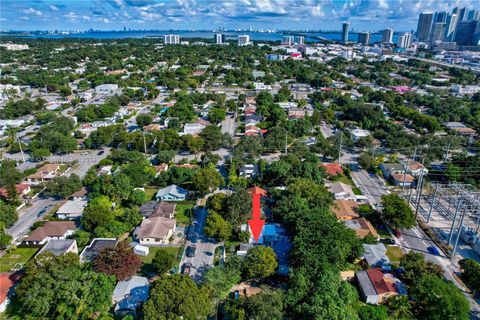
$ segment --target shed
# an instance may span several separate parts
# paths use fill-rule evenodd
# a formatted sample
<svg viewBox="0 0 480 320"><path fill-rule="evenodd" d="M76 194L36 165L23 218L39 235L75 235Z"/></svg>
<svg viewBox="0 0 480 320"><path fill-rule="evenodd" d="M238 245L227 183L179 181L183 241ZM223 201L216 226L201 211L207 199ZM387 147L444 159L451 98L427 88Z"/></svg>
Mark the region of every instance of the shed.
<svg viewBox="0 0 480 320"><path fill-rule="evenodd" d="M149 252L149 248L145 246L141 245L136 245L134 248L134 253L141 256L148 256Z"/></svg>

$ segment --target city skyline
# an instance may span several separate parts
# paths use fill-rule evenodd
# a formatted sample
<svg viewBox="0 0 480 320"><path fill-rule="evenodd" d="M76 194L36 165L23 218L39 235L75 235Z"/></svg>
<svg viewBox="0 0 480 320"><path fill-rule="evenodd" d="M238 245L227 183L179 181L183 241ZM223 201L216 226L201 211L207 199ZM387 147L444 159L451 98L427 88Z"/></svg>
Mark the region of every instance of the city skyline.
<svg viewBox="0 0 480 320"><path fill-rule="evenodd" d="M440 1L436 0L424 1L398 0L344 0L340 1L332 0L252 0L211 2L203 0L196 1L184 0L171 1L161 0L113 0L101 1L97 0L83 1L36 0L16 1L6 0L1 2L0 30L86 30L92 28L99 30L146 29L177 29L181 30L226 28L230 29L245 28L264 29L317 29L340 30L342 22L348 21L351 29L359 31L370 31L391 28L395 31L407 31L416 29L419 13L427 11L450 11L455 7L465 7L477 10L476 2L472 0Z"/></svg>

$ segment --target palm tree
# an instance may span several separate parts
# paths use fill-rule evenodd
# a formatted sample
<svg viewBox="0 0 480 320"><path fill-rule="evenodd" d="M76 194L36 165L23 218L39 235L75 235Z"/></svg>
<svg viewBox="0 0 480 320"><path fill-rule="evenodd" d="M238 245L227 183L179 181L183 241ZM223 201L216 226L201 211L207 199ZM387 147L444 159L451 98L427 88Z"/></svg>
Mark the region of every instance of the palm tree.
<svg viewBox="0 0 480 320"><path fill-rule="evenodd" d="M385 305L386 305L388 309L390 314L392 315L394 319L411 319L413 318L412 307L409 301L407 296L402 295L398 295L392 297L387 300Z"/></svg>

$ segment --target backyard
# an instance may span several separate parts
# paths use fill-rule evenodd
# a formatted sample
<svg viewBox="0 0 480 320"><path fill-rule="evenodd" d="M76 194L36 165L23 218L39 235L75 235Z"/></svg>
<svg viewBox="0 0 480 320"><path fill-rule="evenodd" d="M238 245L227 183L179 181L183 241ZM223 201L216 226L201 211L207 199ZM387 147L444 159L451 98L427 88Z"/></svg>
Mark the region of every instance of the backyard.
<svg viewBox="0 0 480 320"><path fill-rule="evenodd" d="M155 255L158 251L164 251L172 254L176 256L177 263L175 267L176 268L177 268L181 258L182 252L182 248L184 247L149 247L149 254L146 256L140 256L140 258L143 263L143 265L141 271L144 274L154 273L155 272L152 265L151 264L153 259Z"/></svg>
<svg viewBox="0 0 480 320"><path fill-rule="evenodd" d="M0 258L0 272L8 272L17 265L18 268L23 265L31 259L39 249L37 248L15 248Z"/></svg>
<svg viewBox="0 0 480 320"><path fill-rule="evenodd" d="M397 264L400 262L400 258L404 255L401 249L397 246L386 246L387 250L386 254L392 263L393 264Z"/></svg>
<svg viewBox="0 0 480 320"><path fill-rule="evenodd" d="M177 225L181 226L185 226L190 224L191 222L191 218L195 202L193 201L182 201L184 202L177 203L176 210L175 218L177 222Z"/></svg>

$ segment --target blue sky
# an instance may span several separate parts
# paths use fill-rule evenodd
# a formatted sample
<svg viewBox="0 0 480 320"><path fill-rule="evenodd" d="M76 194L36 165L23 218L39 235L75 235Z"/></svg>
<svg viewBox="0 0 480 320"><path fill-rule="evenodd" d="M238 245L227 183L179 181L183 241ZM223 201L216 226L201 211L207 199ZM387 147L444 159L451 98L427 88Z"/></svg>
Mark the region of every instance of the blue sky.
<svg viewBox="0 0 480 320"><path fill-rule="evenodd" d="M75 30L92 28L105 30L120 29L124 27L135 29L211 29L220 27L233 28L247 28L251 26L255 28L299 29L340 29L342 21L349 21L354 30L377 30L388 27L401 31L415 29L419 13L423 11L449 11L456 6L480 9L479 0L224 0L66 0L0 0L0 30Z"/></svg>

